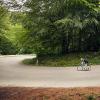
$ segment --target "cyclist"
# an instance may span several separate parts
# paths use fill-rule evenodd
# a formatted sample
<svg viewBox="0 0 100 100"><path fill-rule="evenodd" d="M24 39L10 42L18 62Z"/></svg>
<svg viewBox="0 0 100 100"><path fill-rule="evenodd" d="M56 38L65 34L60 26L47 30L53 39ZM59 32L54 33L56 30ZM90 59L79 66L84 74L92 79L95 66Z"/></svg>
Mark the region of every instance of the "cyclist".
<svg viewBox="0 0 100 100"><path fill-rule="evenodd" d="M85 56L84 62L87 67L89 64L89 63L86 57Z"/></svg>
<svg viewBox="0 0 100 100"><path fill-rule="evenodd" d="M81 58L81 63L82 71L85 65L85 63L84 58Z"/></svg>

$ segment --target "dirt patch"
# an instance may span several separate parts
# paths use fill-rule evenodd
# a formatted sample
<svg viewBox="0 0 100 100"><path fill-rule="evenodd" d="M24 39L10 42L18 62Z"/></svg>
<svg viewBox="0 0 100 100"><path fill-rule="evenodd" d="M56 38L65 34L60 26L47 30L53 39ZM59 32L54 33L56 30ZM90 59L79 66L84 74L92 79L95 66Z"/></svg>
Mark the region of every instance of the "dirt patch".
<svg viewBox="0 0 100 100"><path fill-rule="evenodd" d="M0 100L100 100L100 87L83 88L32 88L16 87L0 87ZM93 99L87 99L89 98L95 98Z"/></svg>

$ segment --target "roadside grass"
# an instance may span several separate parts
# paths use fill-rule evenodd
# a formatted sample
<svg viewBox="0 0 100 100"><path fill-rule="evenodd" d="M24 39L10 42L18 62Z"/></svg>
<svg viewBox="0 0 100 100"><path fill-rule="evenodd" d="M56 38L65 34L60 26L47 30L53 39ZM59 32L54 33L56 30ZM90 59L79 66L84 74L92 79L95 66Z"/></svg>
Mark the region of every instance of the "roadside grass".
<svg viewBox="0 0 100 100"><path fill-rule="evenodd" d="M100 63L100 52L90 52L86 53L77 53L69 54L62 56L43 56L39 58L39 61L38 66L48 66L55 67L59 67L62 66L60 67L73 66L79 66L80 64L80 58L83 57L87 57L87 59L88 59L90 64L93 65L99 65ZM37 65L36 62L36 58L32 58L34 59L26 59L22 61L22 63L28 65L32 65L36 66Z"/></svg>
<svg viewBox="0 0 100 100"><path fill-rule="evenodd" d="M88 97L87 95L87 100L96 100L96 97L93 95L89 95Z"/></svg>

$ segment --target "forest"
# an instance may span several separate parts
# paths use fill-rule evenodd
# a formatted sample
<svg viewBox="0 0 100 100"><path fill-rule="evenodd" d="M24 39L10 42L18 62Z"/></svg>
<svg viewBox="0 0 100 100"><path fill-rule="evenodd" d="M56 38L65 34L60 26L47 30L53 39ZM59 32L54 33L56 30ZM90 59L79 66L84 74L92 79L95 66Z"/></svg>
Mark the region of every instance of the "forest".
<svg viewBox="0 0 100 100"><path fill-rule="evenodd" d="M100 1L98 0L24 0L20 3L18 3L18 0L8 0L9 2L5 0L1 0L0 3L0 54L5 54L3 55L12 54L37 54L38 56L55 55L65 55L70 53L81 52L98 52L100 49Z"/></svg>

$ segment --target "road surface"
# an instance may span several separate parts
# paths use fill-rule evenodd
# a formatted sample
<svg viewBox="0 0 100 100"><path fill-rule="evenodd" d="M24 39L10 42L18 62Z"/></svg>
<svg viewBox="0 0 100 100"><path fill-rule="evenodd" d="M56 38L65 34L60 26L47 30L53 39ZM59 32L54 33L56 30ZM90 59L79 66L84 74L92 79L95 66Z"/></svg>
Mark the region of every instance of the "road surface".
<svg viewBox="0 0 100 100"><path fill-rule="evenodd" d="M100 86L100 66L92 66L92 70L90 71L77 71L75 67L43 67L29 66L21 64L22 59L31 58L34 56L28 55L16 55L14 56L0 56L0 86L15 86L36 87L79 87L96 86Z"/></svg>

